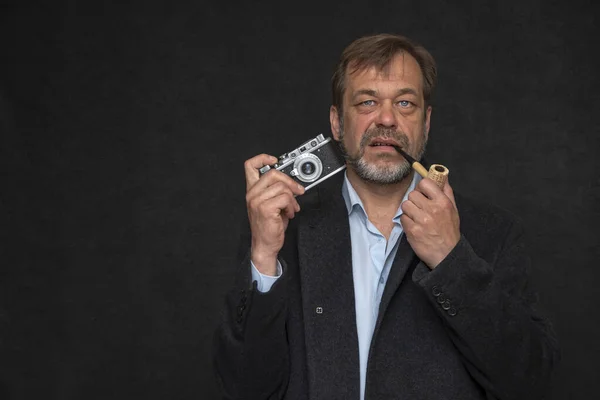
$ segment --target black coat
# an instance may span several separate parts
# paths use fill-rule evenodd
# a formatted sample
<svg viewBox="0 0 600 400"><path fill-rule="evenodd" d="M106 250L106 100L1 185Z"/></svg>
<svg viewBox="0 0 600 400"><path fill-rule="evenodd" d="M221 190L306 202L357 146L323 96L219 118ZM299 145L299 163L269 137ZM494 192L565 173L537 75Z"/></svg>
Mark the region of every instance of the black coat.
<svg viewBox="0 0 600 400"><path fill-rule="evenodd" d="M515 218L505 211L491 206L478 204L456 195L461 223L461 238L455 249L432 271L418 259L403 235L383 293L369 354L365 400L386 399L535 399L542 393L558 356L556 343L551 327L535 310L536 296L528 281L529 260L523 248L522 230ZM285 272L268 293L259 293L251 281L249 254L249 237L245 238L235 288L226 296L226 308L215 338L215 367L224 399L359 399L359 361L348 214L341 193L341 173L303 196L302 210L289 225L280 258Z"/></svg>

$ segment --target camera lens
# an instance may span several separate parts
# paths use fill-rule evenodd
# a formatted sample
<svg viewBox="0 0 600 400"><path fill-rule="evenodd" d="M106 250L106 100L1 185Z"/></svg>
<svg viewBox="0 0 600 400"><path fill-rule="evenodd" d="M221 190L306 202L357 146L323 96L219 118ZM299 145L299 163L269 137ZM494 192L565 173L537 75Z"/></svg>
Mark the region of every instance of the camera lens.
<svg viewBox="0 0 600 400"><path fill-rule="evenodd" d="M301 167L302 173L306 175L311 175L315 172L316 168L316 167L313 162L305 162Z"/></svg>
<svg viewBox="0 0 600 400"><path fill-rule="evenodd" d="M300 181L305 182L313 182L319 179L323 171L323 166L321 160L315 155L307 152L297 157L294 163L293 176L297 177Z"/></svg>

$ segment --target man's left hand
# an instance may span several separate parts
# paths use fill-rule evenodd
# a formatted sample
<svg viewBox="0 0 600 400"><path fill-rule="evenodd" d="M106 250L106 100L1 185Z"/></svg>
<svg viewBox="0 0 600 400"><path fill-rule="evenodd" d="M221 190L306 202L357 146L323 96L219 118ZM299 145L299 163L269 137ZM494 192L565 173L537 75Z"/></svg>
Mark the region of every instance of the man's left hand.
<svg viewBox="0 0 600 400"><path fill-rule="evenodd" d="M430 269L434 269L452 250L460 240L459 217L452 189L448 182L441 190L432 179L422 179L413 191L408 195L408 199L401 206L403 213L400 218L403 229L411 246L417 255Z"/></svg>

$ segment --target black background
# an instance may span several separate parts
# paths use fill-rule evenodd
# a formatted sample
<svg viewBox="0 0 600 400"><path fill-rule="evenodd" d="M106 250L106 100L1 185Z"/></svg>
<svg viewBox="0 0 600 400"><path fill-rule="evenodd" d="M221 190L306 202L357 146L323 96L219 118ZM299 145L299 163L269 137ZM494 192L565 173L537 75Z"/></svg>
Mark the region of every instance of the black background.
<svg viewBox="0 0 600 400"><path fill-rule="evenodd" d="M211 399L217 396L211 367L212 337L224 294L231 284L240 223L245 218L243 160L263 151L277 155L320 133L329 134L330 77L341 50L359 35L381 32L403 33L426 46L438 60L439 82L434 102L428 159L449 166L454 190L502 205L524 219L534 263L532 278L561 341L562 359L548 396L552 399L585 399L597 392L599 348L598 277L599 176L595 154L599 151L599 15L592 1L367 2L350 0L337 4L317 3L144 2L115 5L66 2L3 4L0 19L0 157L1 167L0 274L0 398L93 399L98 398Z"/></svg>

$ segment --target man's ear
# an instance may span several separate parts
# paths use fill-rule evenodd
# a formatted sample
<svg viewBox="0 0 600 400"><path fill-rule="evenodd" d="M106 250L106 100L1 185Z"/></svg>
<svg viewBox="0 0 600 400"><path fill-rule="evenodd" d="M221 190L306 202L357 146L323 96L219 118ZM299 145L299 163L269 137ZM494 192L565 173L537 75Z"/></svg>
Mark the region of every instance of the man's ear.
<svg viewBox="0 0 600 400"><path fill-rule="evenodd" d="M338 141L340 140L340 121L338 111L336 107L332 105L330 108L330 125L332 134L335 140Z"/></svg>
<svg viewBox="0 0 600 400"><path fill-rule="evenodd" d="M431 116L432 108L431 106L428 106L425 115L425 130L424 128L425 139L428 139L430 127L430 120Z"/></svg>

